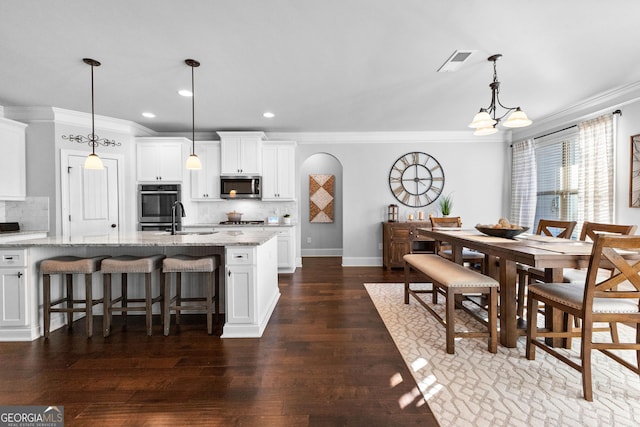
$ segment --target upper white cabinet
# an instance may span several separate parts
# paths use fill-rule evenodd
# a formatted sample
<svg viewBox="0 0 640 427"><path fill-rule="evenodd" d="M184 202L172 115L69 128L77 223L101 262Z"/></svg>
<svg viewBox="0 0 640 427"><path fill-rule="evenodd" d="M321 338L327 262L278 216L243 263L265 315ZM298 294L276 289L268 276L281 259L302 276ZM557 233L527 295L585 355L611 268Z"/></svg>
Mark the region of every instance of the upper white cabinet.
<svg viewBox="0 0 640 427"><path fill-rule="evenodd" d="M294 177L295 169L295 142L270 142L263 142L262 159L262 164L263 168L262 181L263 200L293 200L295 197L295 181Z"/></svg>
<svg viewBox="0 0 640 427"><path fill-rule="evenodd" d="M137 160L137 180L143 182L148 181L179 182L183 180L183 160L182 150L191 142L185 138L165 137L160 138L151 137L147 138L136 138Z"/></svg>
<svg viewBox="0 0 640 427"><path fill-rule="evenodd" d="M0 156L0 200L24 200L26 196L26 156L25 133L26 124L2 118L0 118L0 151L3 153Z"/></svg>
<svg viewBox="0 0 640 427"><path fill-rule="evenodd" d="M217 132L221 139L221 175L261 175L262 170L261 165L262 157L261 155L262 141L265 135L263 132Z"/></svg>
<svg viewBox="0 0 640 427"><path fill-rule="evenodd" d="M208 200L220 198L220 143L215 141L196 142L196 153L200 159L202 164L202 169L190 171L191 179L191 196L192 200Z"/></svg>

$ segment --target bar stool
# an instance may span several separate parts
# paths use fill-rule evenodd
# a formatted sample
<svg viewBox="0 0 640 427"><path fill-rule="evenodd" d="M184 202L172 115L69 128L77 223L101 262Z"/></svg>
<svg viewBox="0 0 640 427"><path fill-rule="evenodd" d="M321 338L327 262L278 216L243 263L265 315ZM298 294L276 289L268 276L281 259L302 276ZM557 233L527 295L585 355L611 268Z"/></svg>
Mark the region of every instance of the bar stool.
<svg viewBox="0 0 640 427"><path fill-rule="evenodd" d="M215 305L216 323L219 313L219 278L217 272L220 262L218 255L202 256L177 255L163 259L163 273L165 274L164 305L164 335L169 336L171 311L175 311L176 317L176 324L180 323L180 312L183 310L205 310L207 315L207 322L208 334L213 334L213 310ZM182 273L208 273L207 278L205 297L200 297L182 298L181 291L181 285ZM176 292L175 296L171 297L171 284L170 275L176 272ZM185 302L192 303L196 304L185 304Z"/></svg>
<svg viewBox="0 0 640 427"><path fill-rule="evenodd" d="M49 338L50 330L50 313L55 312L67 313L67 325L70 330L73 326L73 312L84 312L86 321L86 334L88 338L92 336L93 330L93 306L102 303L103 299L93 299L92 290L92 274L100 269L101 261L109 256L100 256L84 258L73 256L62 256L43 260L40 265L40 270L43 275L43 287L44 333L45 339ZM66 276L66 295L57 300L51 302L51 275L58 275L58 274ZM74 274L83 274L85 278L85 300L74 299ZM63 303L66 303L66 307L54 307ZM80 303L80 307L75 306Z"/></svg>
<svg viewBox="0 0 640 427"><path fill-rule="evenodd" d="M162 305L163 299L162 294L164 278L160 273L159 296L152 297L152 274L161 269L162 261L166 256L159 254L148 256L133 256L127 255L112 257L102 263L101 271L104 275L104 337L108 337L110 333L113 312L121 313L126 324L126 316L129 311L145 312L146 318L147 335L152 336L152 305L158 302ZM145 298L128 299L128 275L132 273L142 273L145 277ZM112 298L112 274L121 274L121 295L116 298ZM143 305L129 306L129 303L144 303ZM113 306L119 302L121 306Z"/></svg>

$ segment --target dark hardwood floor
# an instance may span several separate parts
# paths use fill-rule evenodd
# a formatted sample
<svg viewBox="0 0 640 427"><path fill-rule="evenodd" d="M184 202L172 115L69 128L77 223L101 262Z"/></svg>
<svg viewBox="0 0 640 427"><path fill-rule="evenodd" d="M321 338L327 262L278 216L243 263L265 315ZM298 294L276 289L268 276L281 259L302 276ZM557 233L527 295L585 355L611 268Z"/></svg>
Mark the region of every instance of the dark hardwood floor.
<svg viewBox="0 0 640 427"><path fill-rule="evenodd" d="M63 328L52 333L48 342L42 338L29 343L0 343L0 405L64 405L66 426L193 426L429 426L437 424L427 405L423 403L414 381L363 286L367 282L402 282L402 271L388 271L381 268L341 267L339 258L305 258L303 268L290 275L280 275L279 282L282 295L262 339L224 339L207 335L203 315L183 316L183 324L168 337L163 336L158 318L152 338L145 335L144 316L131 316L126 329L116 316L111 336L105 339L100 334L102 319L96 316L94 338L86 339L83 320L75 322L72 332Z"/></svg>

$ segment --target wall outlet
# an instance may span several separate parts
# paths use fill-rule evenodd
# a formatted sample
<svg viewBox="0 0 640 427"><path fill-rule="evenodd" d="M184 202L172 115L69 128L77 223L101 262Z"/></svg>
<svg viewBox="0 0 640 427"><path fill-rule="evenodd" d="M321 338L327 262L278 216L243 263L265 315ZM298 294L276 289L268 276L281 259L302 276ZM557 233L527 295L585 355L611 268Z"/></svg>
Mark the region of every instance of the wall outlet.
<svg viewBox="0 0 640 427"><path fill-rule="evenodd" d="M310 244L312 240L311 237L307 237L307 243Z"/></svg>

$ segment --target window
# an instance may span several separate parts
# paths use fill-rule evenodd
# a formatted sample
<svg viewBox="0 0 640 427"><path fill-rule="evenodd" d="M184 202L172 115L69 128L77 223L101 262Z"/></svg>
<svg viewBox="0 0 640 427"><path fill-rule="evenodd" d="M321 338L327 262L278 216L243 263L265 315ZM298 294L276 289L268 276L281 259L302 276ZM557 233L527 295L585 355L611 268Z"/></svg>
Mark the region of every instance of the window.
<svg viewBox="0 0 640 427"><path fill-rule="evenodd" d="M535 152L537 169L536 174L537 182L536 209L534 222L537 227L539 219L572 220L578 220L579 191L578 170L579 166L578 135L576 127L536 140Z"/></svg>
<svg viewBox="0 0 640 427"><path fill-rule="evenodd" d="M527 164L535 164L535 182L532 174L526 179L527 175L517 170L512 170L512 217L525 219L527 210L533 211L533 207L525 206L526 198L518 195L531 194L530 202L535 192L535 211L533 231L541 218L548 219L578 221L573 238L579 235L584 221L611 223L614 217L613 206L613 179L614 175L613 146L615 125L613 115L609 114L583 122L578 125L534 139L535 162L526 162L527 157L532 155L530 150L514 150L514 167L521 167ZM524 142L514 145L520 147Z"/></svg>

